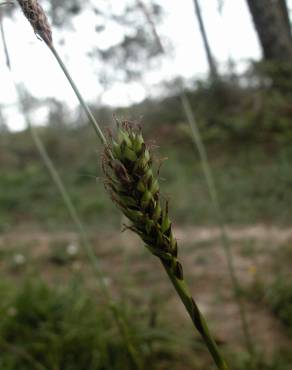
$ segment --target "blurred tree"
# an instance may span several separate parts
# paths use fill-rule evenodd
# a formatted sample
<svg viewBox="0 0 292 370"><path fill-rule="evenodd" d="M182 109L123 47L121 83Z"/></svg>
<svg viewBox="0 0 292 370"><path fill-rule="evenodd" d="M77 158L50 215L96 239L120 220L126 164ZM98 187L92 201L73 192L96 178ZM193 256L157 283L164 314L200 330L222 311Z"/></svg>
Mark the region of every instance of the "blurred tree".
<svg viewBox="0 0 292 370"><path fill-rule="evenodd" d="M60 27L60 26L64 26L64 24L68 24L72 17L77 15L82 11L82 7L86 5L88 1L86 0L81 1L79 0L49 0L51 1L47 1L47 4L51 19L53 25Z"/></svg>
<svg viewBox="0 0 292 370"><path fill-rule="evenodd" d="M287 30L291 38L291 26L289 16L288 6L287 5L286 0L279 0L279 3L281 11L283 15L283 18L285 22L285 26L287 27Z"/></svg>
<svg viewBox="0 0 292 370"><path fill-rule="evenodd" d="M196 15L199 25L200 30L207 59L209 67L210 73L210 77L213 79L217 79L218 75L218 73L216 63L212 54L210 44L208 39L206 30L204 22L202 16L200 5L198 0L194 0L195 11Z"/></svg>
<svg viewBox="0 0 292 370"><path fill-rule="evenodd" d="M111 5L108 9L95 8L96 14L102 17L105 21L103 26L101 32L107 32L114 26L120 29L119 35L121 36L106 49L96 48L95 52L104 63L108 72L103 71L102 77L108 84L109 76L114 76L115 81L126 81L139 79L142 75L143 69L143 64L148 70L153 59L161 55L161 49L155 40L150 35L141 14L141 3L134 0L127 0L123 8ZM162 13L162 9L156 0L151 0L148 7L149 15L156 24L161 21ZM112 70L109 75L109 66ZM98 28L96 32L100 32Z"/></svg>
<svg viewBox="0 0 292 370"><path fill-rule="evenodd" d="M247 0L247 2L259 39L263 52L264 59L269 62L286 62L288 63L292 61L292 45L291 30L287 5L285 0Z"/></svg>
<svg viewBox="0 0 292 370"><path fill-rule="evenodd" d="M162 54L166 52L165 51L161 41L160 35L158 34L156 26L151 13L150 13L142 0L137 0L137 4L139 8L140 7L142 12L145 16L146 20L150 27L155 41L157 46L159 50Z"/></svg>

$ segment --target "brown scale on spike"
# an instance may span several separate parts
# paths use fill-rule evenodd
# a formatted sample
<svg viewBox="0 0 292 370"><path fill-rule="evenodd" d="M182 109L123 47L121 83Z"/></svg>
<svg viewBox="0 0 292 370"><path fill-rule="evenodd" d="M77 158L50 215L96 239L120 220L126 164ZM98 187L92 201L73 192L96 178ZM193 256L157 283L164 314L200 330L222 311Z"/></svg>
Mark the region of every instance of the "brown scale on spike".
<svg viewBox="0 0 292 370"><path fill-rule="evenodd" d="M38 35L48 46L52 46L52 32L46 15L43 9L37 0L17 0L25 16L31 24L36 35Z"/></svg>

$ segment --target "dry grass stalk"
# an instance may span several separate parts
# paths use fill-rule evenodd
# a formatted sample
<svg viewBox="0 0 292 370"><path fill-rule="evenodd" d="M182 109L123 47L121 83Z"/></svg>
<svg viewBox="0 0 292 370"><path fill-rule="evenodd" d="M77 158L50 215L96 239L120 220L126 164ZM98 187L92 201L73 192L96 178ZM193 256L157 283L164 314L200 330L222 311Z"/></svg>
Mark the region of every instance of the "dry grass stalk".
<svg viewBox="0 0 292 370"><path fill-rule="evenodd" d="M52 32L46 15L43 9L37 0L17 0L25 16L30 23L36 35L38 35L47 45L52 46Z"/></svg>
<svg viewBox="0 0 292 370"><path fill-rule="evenodd" d="M128 228L139 235L151 253L160 259L169 277L191 318L193 323L201 335L218 368L222 370L227 370L228 368L217 347L210 333L204 318L191 295L184 279L182 266L178 259L178 244L173 234L171 222L168 215L168 203L162 204L159 191L158 174L153 172L152 160L150 152L145 143L140 129L127 122L122 122L118 127L117 140L110 136L108 145L105 149L103 160L103 169L105 176L105 186L111 195L112 199L131 222Z"/></svg>

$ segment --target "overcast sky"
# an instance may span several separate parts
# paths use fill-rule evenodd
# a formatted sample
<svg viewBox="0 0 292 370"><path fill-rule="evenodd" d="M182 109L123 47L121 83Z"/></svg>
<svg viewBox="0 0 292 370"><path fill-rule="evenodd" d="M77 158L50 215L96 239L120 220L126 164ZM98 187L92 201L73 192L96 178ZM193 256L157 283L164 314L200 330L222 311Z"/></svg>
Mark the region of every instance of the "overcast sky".
<svg viewBox="0 0 292 370"><path fill-rule="evenodd" d="M128 84L126 90L123 84L117 83L109 90L105 92L99 84L96 76L99 66L99 60L95 64L85 56L95 44L104 45L119 36L113 28L104 36L100 36L93 30L96 20L95 15L88 9L74 20L75 32L58 32L54 29L54 37L57 42L61 37L65 37L66 42L64 46L57 45L57 49L64 59L73 77L87 100L93 102L101 99L103 103L115 105L122 105L141 100L145 97L145 88L157 83L162 79L169 79L173 76L181 76L187 78L203 77L207 70L206 59L194 11L193 0L160 0L166 14L164 23L158 26L158 30L162 37L169 39L174 49L172 56L167 61L163 62L159 70L151 71L144 75L143 84L136 83ZM5 19L4 25L13 67L14 78L19 82L23 82L32 94L37 97L42 98L51 96L64 101L72 108L77 106L76 99L56 63L43 43L37 39L28 23L24 18L21 12L17 10L13 20ZM215 57L222 71L231 57L241 71L248 60L260 58L260 50L245 0L225 0L222 14L217 13L218 0L201 0L202 13L205 21L210 43ZM6 69L4 54L0 52L0 103L5 106L4 113L10 126L17 130L25 124L15 108L16 98L11 76ZM45 114L40 110L35 117L36 123L40 123ZM123 0L112 0L112 4L121 4Z"/></svg>

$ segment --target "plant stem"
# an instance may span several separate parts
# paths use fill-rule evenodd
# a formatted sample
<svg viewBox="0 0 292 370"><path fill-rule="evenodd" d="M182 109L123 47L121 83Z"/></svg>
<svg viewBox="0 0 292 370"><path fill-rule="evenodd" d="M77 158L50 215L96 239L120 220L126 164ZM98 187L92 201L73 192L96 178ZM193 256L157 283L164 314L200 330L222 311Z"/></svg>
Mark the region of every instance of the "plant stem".
<svg viewBox="0 0 292 370"><path fill-rule="evenodd" d="M26 119L31 135L36 146L44 163L47 168L50 175L59 192L70 215L77 229L90 261L94 269L97 273L99 282L104 294L106 290L102 273L97 259L93 251L88 238L85 231L76 209L61 178L49 156L41 140L37 131L31 123Z"/></svg>
<svg viewBox="0 0 292 370"><path fill-rule="evenodd" d="M9 53L6 40L3 24L2 16L2 12L0 10L0 23L1 37L4 51L5 59L6 64L8 69L11 70L11 65L10 60Z"/></svg>
<svg viewBox="0 0 292 370"><path fill-rule="evenodd" d="M211 355L219 370L227 370L229 369L219 350L215 341L212 337L210 333L206 322L203 316L191 295L188 287L185 280L180 280L176 277L168 266L161 260L162 264L164 267L176 291L189 314L190 317L194 325L201 335Z"/></svg>
<svg viewBox="0 0 292 370"><path fill-rule="evenodd" d="M72 78L68 70L54 46L52 45L47 44L47 45L53 54L71 86L76 95L90 122L92 126L100 140L103 145L107 145L107 141L100 127L100 126L94 117L87 104L83 98L78 88Z"/></svg>
<svg viewBox="0 0 292 370"><path fill-rule="evenodd" d="M227 264L227 266L231 280L235 299L238 305L245 342L247 349L253 359L255 352L254 347L249 330L248 322L245 308L241 296L241 288L235 271L233 257L231 250L230 241L227 235L219 202L217 191L211 170L209 164L207 153L198 128L195 119L193 112L186 94L182 91L181 98L182 104L191 130L194 143L198 151L202 167L211 201L217 218L220 230L222 243L225 253Z"/></svg>

